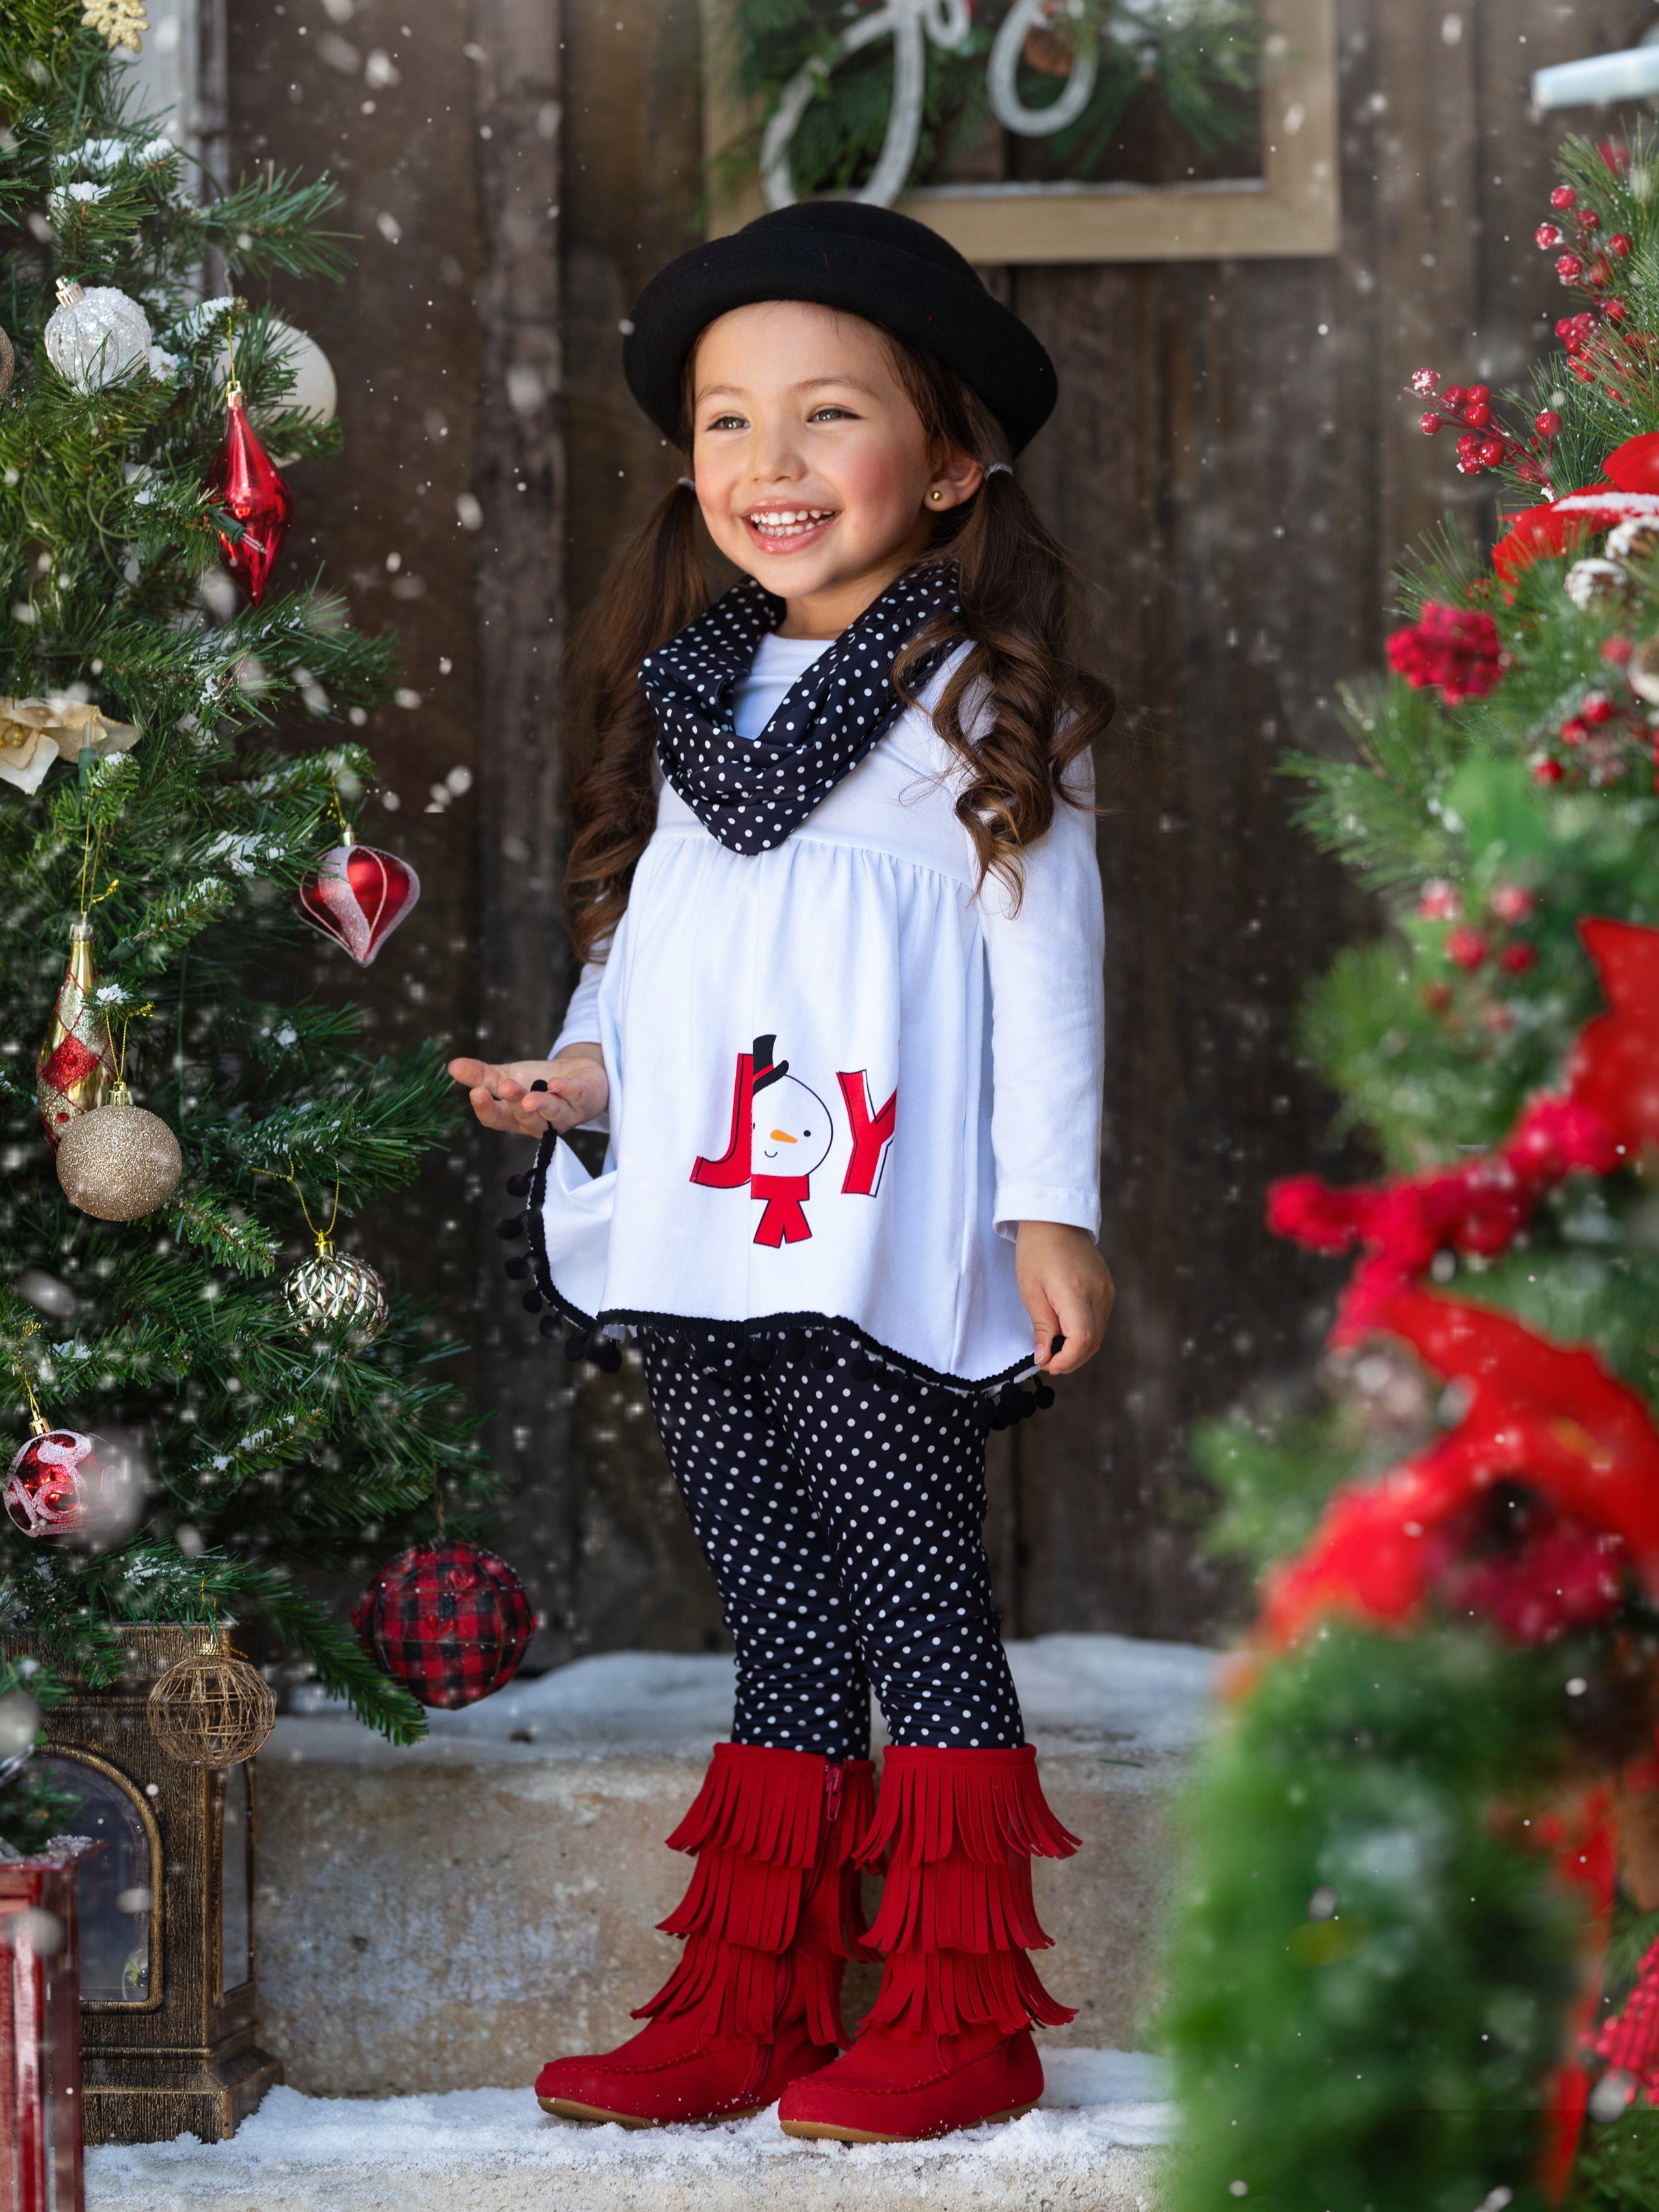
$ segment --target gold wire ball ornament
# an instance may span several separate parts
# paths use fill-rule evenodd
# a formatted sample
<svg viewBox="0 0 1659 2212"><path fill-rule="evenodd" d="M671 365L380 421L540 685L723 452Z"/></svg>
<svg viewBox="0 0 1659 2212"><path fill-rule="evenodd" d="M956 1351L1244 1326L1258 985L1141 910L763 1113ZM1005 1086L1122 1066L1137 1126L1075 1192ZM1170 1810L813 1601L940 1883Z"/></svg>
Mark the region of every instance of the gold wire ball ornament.
<svg viewBox="0 0 1659 2212"><path fill-rule="evenodd" d="M383 1280L368 1263L349 1254L337 1252L331 1240L339 1213L339 1182L336 1181L330 1222L320 1229L313 1220L296 1179L289 1176L307 1225L315 1240L315 1255L292 1270L281 1284L281 1292L291 1319L304 1335L339 1331L358 1345L367 1345L379 1336L390 1321L390 1305Z"/></svg>
<svg viewBox="0 0 1659 2212"><path fill-rule="evenodd" d="M80 1211L100 1219L124 1222L139 1218L164 1204L179 1185L184 1163L175 1133L158 1116L132 1104L125 1085L118 1081L107 1103L76 1116L65 1129L56 1156L58 1177L66 1198Z"/></svg>
<svg viewBox="0 0 1659 2212"><path fill-rule="evenodd" d="M222 1769L240 1765L254 1756L268 1739L276 1720L276 1699L270 1688L252 1666L214 1645L176 1661L154 1684L148 1699L148 1718L152 1733L173 1759L187 1766Z"/></svg>

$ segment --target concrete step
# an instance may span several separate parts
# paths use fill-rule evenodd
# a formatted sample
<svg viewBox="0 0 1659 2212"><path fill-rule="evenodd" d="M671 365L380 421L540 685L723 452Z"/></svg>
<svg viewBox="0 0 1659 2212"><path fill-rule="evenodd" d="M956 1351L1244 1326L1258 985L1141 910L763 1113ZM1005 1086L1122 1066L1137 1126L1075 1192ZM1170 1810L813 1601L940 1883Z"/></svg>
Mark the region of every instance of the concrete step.
<svg viewBox="0 0 1659 2212"><path fill-rule="evenodd" d="M785 2137L773 2112L750 2123L635 2132L547 2119L525 2090L481 2089L384 2101L308 2099L287 2087L274 2091L231 2143L104 2147L88 2154L88 2212L533 2212L555 2204L591 2212L1157 2212L1157 2152L1170 2125L1157 2062L1139 2054L1072 2049L1048 2053L1049 2086L1040 2110L1009 2125L921 2145L851 2147Z"/></svg>
<svg viewBox="0 0 1659 2212"><path fill-rule="evenodd" d="M398 1752L347 1717L284 1719L258 1762L260 2040L283 2061L290 2088L321 2097L380 2098L529 2084L552 2054L610 2048L635 2029L628 2014L665 1979L680 1947L654 1929L684 1892L688 1863L661 1846L693 1796L713 1741L730 1729L732 1662L719 1656L621 1654L595 1657L507 1690L459 1715L434 1714L428 1742ZM1152 1990L1158 1914L1168 1873L1164 1811L1200 1723L1214 1656L1189 1647L1108 1637L1050 1637L1009 1649L1050 1802L1085 1846L1072 1862L1036 1866L1036 1905L1057 1945L1041 1962L1045 1981L1079 2016L1042 2046L1135 2047ZM875 1968L849 1975L849 2014L856 2018L873 1996Z"/></svg>

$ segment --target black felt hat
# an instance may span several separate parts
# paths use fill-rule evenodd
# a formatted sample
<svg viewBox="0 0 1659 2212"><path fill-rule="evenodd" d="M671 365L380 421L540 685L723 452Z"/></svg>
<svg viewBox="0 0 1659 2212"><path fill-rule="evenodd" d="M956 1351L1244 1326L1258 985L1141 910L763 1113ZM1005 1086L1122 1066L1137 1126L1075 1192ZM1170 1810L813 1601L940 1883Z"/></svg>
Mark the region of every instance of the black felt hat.
<svg viewBox="0 0 1659 2212"><path fill-rule="evenodd" d="M673 442L682 435L682 386L685 362L701 332L719 316L739 307L777 299L811 301L854 313L936 356L958 373L1000 422L1016 452L1045 423L1057 400L1057 378L1048 355L1030 331L988 293L968 261L935 231L893 210L846 199L802 201L757 218L736 233L706 242L680 256L648 283L633 310L623 357L628 386L647 415Z"/></svg>

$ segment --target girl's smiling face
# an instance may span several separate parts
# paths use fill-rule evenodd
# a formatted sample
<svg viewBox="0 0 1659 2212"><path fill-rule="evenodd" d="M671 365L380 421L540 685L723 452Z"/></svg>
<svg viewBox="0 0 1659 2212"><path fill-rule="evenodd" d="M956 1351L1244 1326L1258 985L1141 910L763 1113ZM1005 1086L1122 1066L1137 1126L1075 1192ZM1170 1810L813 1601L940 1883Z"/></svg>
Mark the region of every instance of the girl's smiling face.
<svg viewBox="0 0 1659 2212"><path fill-rule="evenodd" d="M692 375L693 464L699 505L713 540L732 562L788 604L781 633L800 637L835 637L929 546L930 520L973 495L983 480L980 463L930 441L881 332L863 319L811 303L774 301L732 310L712 324L697 343Z"/></svg>

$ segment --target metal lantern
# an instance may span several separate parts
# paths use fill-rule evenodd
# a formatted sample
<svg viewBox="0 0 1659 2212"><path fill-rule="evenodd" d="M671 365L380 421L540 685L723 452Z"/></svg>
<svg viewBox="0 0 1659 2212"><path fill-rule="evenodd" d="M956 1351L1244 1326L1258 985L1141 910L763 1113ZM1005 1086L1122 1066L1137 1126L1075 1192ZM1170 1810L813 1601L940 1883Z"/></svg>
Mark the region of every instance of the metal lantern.
<svg viewBox="0 0 1659 2212"><path fill-rule="evenodd" d="M77 1838L61 1838L34 1856L0 1860L0 2212L82 2212L82 2121L78 2003L77 1875L102 1848Z"/></svg>
<svg viewBox="0 0 1659 2212"><path fill-rule="evenodd" d="M101 1688L70 1680L70 1694L45 1717L45 1741L31 1765L78 1801L68 1825L108 1847L81 1868L79 1883L82 2066L86 2142L94 2143L168 2141L184 2132L210 2141L230 2137L281 2075L281 2066L256 2045L254 1768L246 1763L225 1769L181 1762L151 1728L151 1692L180 1661L233 1656L228 1635L196 1626L140 1624L121 1629L125 1662L119 1681ZM21 1643L6 1642L0 1655L39 1656Z"/></svg>

